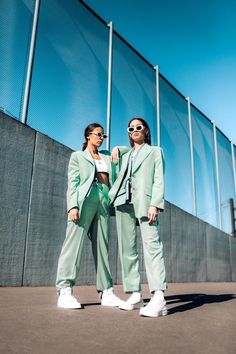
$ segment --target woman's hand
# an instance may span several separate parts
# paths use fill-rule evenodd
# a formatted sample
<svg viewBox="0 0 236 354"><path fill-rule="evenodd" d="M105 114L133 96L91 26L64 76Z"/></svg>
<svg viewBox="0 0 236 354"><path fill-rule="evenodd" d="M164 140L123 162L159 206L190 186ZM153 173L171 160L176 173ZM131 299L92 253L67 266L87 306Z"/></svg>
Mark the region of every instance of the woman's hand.
<svg viewBox="0 0 236 354"><path fill-rule="evenodd" d="M118 147L116 146L112 149L111 155L111 159L114 163L118 163L117 162L119 159L120 152Z"/></svg>
<svg viewBox="0 0 236 354"><path fill-rule="evenodd" d="M78 222L80 217L79 214L79 209L77 208L74 208L70 209L68 216L69 214L69 220L70 220L76 223Z"/></svg>
<svg viewBox="0 0 236 354"><path fill-rule="evenodd" d="M159 210L158 208L154 206L150 206L148 210L148 214L149 222L148 220L149 225L151 225L156 221L158 212Z"/></svg>

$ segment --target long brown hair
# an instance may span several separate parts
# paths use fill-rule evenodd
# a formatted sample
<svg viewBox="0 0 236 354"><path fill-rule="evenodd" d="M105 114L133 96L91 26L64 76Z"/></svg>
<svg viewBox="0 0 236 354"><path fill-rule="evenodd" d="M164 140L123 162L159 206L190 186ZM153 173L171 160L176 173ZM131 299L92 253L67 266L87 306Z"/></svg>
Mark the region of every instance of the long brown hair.
<svg viewBox="0 0 236 354"><path fill-rule="evenodd" d="M96 128L102 128L104 130L102 126L100 124L96 123L92 123L90 124L85 128L84 135L86 141L82 144L82 151L84 151L87 147L88 143L88 139L87 138L89 134L90 133Z"/></svg>
<svg viewBox="0 0 236 354"><path fill-rule="evenodd" d="M147 122L143 119L141 118L136 117L132 118L128 124L128 128L129 127L132 121L135 120L139 120L146 129L145 137L144 141L149 145L151 145L151 136L150 129ZM129 139L131 147L135 146L134 145L134 142L130 135L129 134Z"/></svg>

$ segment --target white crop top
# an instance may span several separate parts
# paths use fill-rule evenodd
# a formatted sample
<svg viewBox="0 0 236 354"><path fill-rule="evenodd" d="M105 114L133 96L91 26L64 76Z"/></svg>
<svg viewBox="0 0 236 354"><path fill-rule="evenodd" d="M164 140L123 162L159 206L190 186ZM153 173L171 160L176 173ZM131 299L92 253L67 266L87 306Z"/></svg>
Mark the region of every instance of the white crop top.
<svg viewBox="0 0 236 354"><path fill-rule="evenodd" d="M101 172L108 173L108 169L107 165L103 159L97 160L94 159L95 164L97 172Z"/></svg>

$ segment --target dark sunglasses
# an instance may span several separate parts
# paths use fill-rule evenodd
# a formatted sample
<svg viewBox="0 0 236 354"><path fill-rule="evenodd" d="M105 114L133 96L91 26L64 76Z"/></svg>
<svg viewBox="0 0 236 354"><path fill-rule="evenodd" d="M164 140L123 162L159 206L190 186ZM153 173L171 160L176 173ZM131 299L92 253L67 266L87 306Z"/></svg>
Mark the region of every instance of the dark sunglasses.
<svg viewBox="0 0 236 354"><path fill-rule="evenodd" d="M100 132L91 132L88 134L93 134L100 138L104 138L103 139L107 138L107 135Z"/></svg>
<svg viewBox="0 0 236 354"><path fill-rule="evenodd" d="M128 133L132 133L136 131L141 131L145 129L146 128L142 125L137 125L134 127L128 127L127 130Z"/></svg>

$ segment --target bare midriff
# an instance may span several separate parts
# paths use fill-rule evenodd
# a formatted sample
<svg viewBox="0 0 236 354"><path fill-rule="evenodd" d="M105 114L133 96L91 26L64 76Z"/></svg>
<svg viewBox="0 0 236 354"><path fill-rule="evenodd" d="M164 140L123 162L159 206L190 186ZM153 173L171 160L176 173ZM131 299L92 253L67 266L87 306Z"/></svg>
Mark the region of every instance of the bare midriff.
<svg viewBox="0 0 236 354"><path fill-rule="evenodd" d="M108 186L109 184L108 173L102 172L98 172L96 176L99 183L106 184Z"/></svg>

